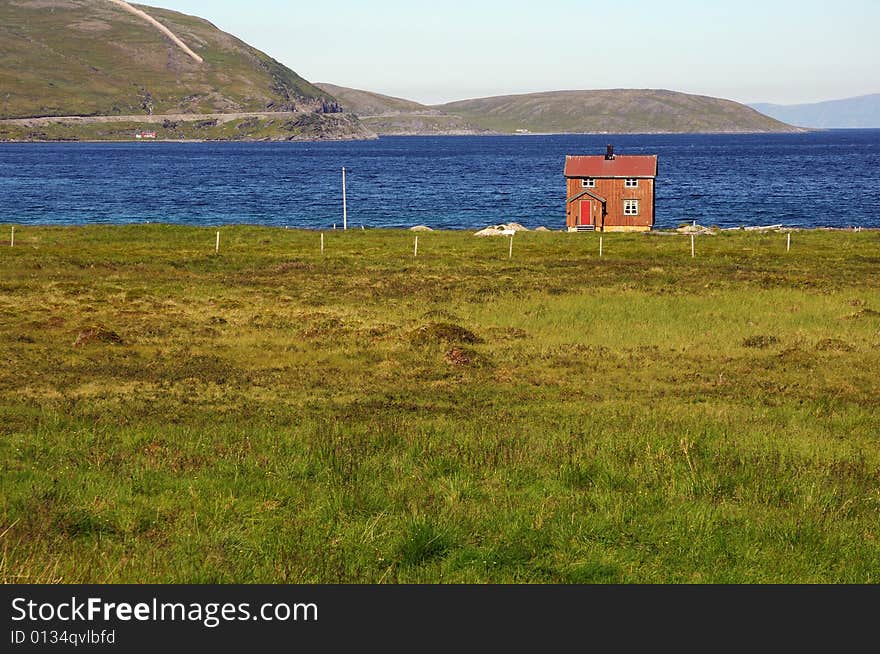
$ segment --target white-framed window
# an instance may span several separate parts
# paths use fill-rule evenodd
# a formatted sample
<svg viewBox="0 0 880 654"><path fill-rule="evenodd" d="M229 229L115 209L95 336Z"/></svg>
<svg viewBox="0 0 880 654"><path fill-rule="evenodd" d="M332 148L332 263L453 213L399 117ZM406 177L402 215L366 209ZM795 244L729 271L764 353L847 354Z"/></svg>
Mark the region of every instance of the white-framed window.
<svg viewBox="0 0 880 654"><path fill-rule="evenodd" d="M628 178L626 179L625 180L625 188L637 188L639 185L639 180L636 178Z"/></svg>
<svg viewBox="0 0 880 654"><path fill-rule="evenodd" d="M629 199L631 200L625 200L623 205L624 215L629 216L639 216L639 200Z"/></svg>
<svg viewBox="0 0 880 654"><path fill-rule="evenodd" d="M582 180L582 187L585 188L595 188L596 184L596 183L595 179L591 178L585 178L583 179Z"/></svg>

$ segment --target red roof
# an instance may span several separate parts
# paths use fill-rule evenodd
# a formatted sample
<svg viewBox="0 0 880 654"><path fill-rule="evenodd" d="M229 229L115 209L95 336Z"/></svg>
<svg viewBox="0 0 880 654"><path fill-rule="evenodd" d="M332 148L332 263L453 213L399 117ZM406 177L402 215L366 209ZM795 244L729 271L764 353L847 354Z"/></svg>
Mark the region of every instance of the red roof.
<svg viewBox="0 0 880 654"><path fill-rule="evenodd" d="M608 178L653 178L657 176L657 155L615 155L613 159L606 159L605 155L596 155L594 156L566 156L565 177Z"/></svg>

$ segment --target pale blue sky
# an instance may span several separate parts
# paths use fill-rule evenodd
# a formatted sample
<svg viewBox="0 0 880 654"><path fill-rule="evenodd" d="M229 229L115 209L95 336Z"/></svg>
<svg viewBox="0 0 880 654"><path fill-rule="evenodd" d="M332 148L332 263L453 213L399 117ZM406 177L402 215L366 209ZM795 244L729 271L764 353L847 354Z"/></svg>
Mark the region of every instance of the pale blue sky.
<svg viewBox="0 0 880 654"><path fill-rule="evenodd" d="M150 4L201 16L257 47L309 79L376 91L429 103L502 94L564 89L659 88L723 97L743 102L764 101L783 103L807 102L880 92L880 0L776 0L725 2L690 0L617 1L567 0L450 0L432 3L398 0L293 2L278 0L146 0Z"/></svg>

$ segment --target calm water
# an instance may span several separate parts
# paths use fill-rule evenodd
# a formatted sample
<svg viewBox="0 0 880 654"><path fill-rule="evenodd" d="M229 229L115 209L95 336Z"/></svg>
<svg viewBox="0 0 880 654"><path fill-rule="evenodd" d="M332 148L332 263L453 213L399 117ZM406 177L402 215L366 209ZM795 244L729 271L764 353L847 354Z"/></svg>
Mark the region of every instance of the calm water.
<svg viewBox="0 0 880 654"><path fill-rule="evenodd" d="M659 153L660 171L657 187L657 226L672 227L691 219L707 225L733 226L783 223L792 226L880 227L880 130L836 130L795 135L672 135L473 137L394 137L371 142L250 144L244 143L0 144L0 222L59 224L92 223L165 222L204 225L240 223L316 228L342 223L340 167L348 168L349 226L404 227L420 224L443 228L473 228L514 220L529 226L563 227L565 195L562 173L565 154L600 154L609 142L622 154Z"/></svg>

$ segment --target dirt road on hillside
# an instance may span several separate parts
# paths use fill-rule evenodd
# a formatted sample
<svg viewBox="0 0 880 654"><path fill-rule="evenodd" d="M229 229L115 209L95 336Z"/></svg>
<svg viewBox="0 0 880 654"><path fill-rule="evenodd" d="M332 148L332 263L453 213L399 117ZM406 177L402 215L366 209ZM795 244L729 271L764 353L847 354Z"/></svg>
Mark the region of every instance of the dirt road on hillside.
<svg viewBox="0 0 880 654"><path fill-rule="evenodd" d="M111 123L130 122L156 124L163 124L166 120L174 122L191 122L205 120L215 120L219 123L225 123L237 120L251 118L274 118L287 119L301 115L296 112L246 112L240 113L182 114L124 115L102 116L64 116L6 119L0 120L0 125L18 125L28 127L37 127L56 123L77 124Z"/></svg>

